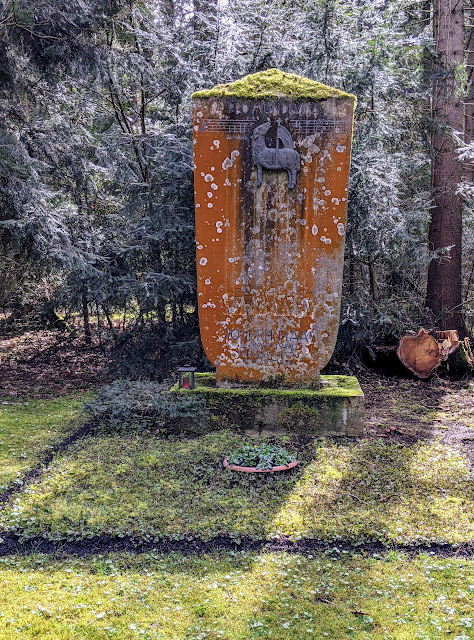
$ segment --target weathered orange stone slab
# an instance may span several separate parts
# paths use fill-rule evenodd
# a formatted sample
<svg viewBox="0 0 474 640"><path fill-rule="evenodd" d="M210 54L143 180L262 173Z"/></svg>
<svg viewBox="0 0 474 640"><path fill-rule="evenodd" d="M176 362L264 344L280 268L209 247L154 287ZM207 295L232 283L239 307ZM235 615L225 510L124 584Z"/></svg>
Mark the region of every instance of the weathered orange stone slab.
<svg viewBox="0 0 474 640"><path fill-rule="evenodd" d="M317 384L319 372L329 361L336 341L340 311L348 184L354 97L330 89L335 95L321 99L293 99L283 96L264 99L214 95L194 98L194 152L198 297L201 337L207 356L216 367L218 382L253 382L275 378L293 385L311 386Z"/></svg>

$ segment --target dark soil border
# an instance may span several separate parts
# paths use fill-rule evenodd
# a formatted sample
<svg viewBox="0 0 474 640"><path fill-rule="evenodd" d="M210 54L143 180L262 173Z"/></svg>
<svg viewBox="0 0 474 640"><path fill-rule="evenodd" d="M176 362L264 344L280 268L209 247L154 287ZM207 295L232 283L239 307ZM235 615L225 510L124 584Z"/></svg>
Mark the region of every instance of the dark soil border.
<svg viewBox="0 0 474 640"><path fill-rule="evenodd" d="M91 539L70 542L64 541L51 541L44 538L34 538L21 542L18 535L6 534L1 538L0 549L0 557L12 555L27 555L33 553L65 556L86 557L117 552L131 552L136 554L153 551L164 554L173 552L188 556L219 552L242 551L265 553L277 553L329 555L343 558L346 554L370 557L386 556L389 552L399 552L412 557L425 553L442 558L459 558L474 559L474 541L459 544L385 545L380 542L354 544L348 541L330 542L312 539L302 539L295 541L285 538L270 541L245 539L239 541L226 537L217 537L208 541L198 539L183 541L164 539L158 542L146 542L138 539L103 536Z"/></svg>
<svg viewBox="0 0 474 640"><path fill-rule="evenodd" d="M32 468L24 474L20 481L15 483L0 495L0 506L8 504L14 496L22 491L38 477L51 463L57 453L63 451L80 439L89 434L89 433L96 424L89 422L82 425L62 440L51 446L47 452L39 460L36 467Z"/></svg>

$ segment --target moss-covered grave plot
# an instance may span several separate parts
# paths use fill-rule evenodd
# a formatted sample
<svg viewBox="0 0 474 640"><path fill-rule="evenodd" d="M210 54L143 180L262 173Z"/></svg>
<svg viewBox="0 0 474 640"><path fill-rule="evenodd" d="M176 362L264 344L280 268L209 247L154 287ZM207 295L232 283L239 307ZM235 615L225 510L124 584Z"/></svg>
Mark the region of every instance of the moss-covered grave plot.
<svg viewBox="0 0 474 640"><path fill-rule="evenodd" d="M303 388L267 388L256 385L249 387L216 387L216 375L211 373L196 373L195 378L195 386L193 390L184 389L178 390L177 384L170 390L173 392L198 394L203 396L210 414L209 425L215 428L232 426L250 433L275 433L311 436L326 435L340 435L357 436L363 434L364 404L364 395L356 377L350 376L321 376L321 384L319 389Z"/></svg>
<svg viewBox="0 0 474 640"><path fill-rule="evenodd" d="M271 438L273 442L284 446L302 462L299 468L280 474L240 474L224 469L221 460L247 440L233 431L220 431L200 437L168 439L144 435L88 436L57 456L53 464L3 511L0 522L0 535L14 533L22 539L41 537L54 541L72 541L104 536L112 538L130 537L137 542L230 538L238 544L242 540L270 540L287 536L293 539L317 539L330 543L342 540L355 545L377 541L387 545L398 544L466 543L474 539L474 488L468 459L455 447L428 442L410 445L368 440L333 442L323 439Z"/></svg>
<svg viewBox="0 0 474 640"><path fill-rule="evenodd" d="M355 96L304 77L294 74L286 73L274 68L265 71L249 75L243 78L227 84L221 84L209 89L200 90L193 94L192 98L223 98L232 97L247 100L253 99L258 100L268 100L283 97L290 98L294 101L314 100L325 100L334 97L340 99L348 98L356 100Z"/></svg>

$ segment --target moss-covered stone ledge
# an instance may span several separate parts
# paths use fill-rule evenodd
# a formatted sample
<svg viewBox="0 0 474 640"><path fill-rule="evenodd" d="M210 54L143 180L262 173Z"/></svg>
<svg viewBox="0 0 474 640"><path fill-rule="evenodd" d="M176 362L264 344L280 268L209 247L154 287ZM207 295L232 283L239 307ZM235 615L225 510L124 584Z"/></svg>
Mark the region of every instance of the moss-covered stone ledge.
<svg viewBox="0 0 474 640"><path fill-rule="evenodd" d="M316 81L295 74L287 73L274 68L268 70L249 75L230 83L217 85L212 88L198 91L193 94L192 98L237 98L243 100L270 100L282 97L289 98L295 102L308 100L313 101L326 100L330 98L357 99L354 95L325 85Z"/></svg>
<svg viewBox="0 0 474 640"><path fill-rule="evenodd" d="M216 387L216 374L198 372L195 376L195 386L193 390L179 389L177 384L170 390L179 393L195 393L203 396L210 414L209 420L216 427L235 425L249 433L282 433L311 436L325 435L338 436L363 436L364 420L364 395L356 377L348 376L321 376L321 387L317 389L283 389L251 387L225 388Z"/></svg>

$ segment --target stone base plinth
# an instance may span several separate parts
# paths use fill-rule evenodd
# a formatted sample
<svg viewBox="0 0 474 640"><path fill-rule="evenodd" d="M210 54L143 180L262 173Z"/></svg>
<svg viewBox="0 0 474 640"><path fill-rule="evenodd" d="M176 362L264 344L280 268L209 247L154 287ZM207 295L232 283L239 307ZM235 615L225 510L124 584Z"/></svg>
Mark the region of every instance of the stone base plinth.
<svg viewBox="0 0 474 640"><path fill-rule="evenodd" d="M203 395L210 414L209 423L217 428L236 426L250 434L274 433L307 436L327 435L332 436L362 436L364 427L364 396L357 378L349 376L321 376L321 385L319 389L310 389L294 388L290 389L250 387L222 388L216 386L216 375L208 373L195 374L195 390L182 390L178 393L194 393ZM172 391L178 391L176 384Z"/></svg>

